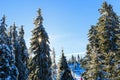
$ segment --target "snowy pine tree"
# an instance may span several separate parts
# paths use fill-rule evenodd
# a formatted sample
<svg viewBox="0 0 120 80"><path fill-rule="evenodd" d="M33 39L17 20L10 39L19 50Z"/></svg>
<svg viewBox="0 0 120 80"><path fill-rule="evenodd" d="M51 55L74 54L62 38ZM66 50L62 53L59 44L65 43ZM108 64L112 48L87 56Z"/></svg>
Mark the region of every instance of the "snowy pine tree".
<svg viewBox="0 0 120 80"><path fill-rule="evenodd" d="M27 62L28 57L28 53L26 45L24 38L24 30L22 25L19 31L18 42L21 47L22 54L21 55L22 58L21 58L24 64L28 63Z"/></svg>
<svg viewBox="0 0 120 80"><path fill-rule="evenodd" d="M77 58L77 62L80 63L80 57L78 53Z"/></svg>
<svg viewBox="0 0 120 80"><path fill-rule="evenodd" d="M18 71L15 65L15 59L13 55L13 51L9 48L7 44L6 45L7 41L6 42L7 38L6 29L5 25L6 27L5 20L5 15L1 21L2 21L0 28L0 80L17 80L18 75Z"/></svg>
<svg viewBox="0 0 120 80"><path fill-rule="evenodd" d="M51 65L52 69L52 80L56 80L57 73L56 68L57 70L57 67L55 59L55 51L53 47L52 54L52 67Z"/></svg>
<svg viewBox="0 0 120 80"><path fill-rule="evenodd" d="M115 66L117 65L118 67L120 58L116 57L119 56L119 51L120 47L119 42L120 41L119 38L120 33L119 28L120 30L119 25L119 18L113 10L111 5L109 5L105 2L104 2L101 9L99 9L99 10L101 14L101 15L97 24L94 28L93 26L89 36L89 49L87 51L90 53L86 55L86 56L82 61L84 64L82 65L85 67L86 71L83 75L86 79L90 79L91 77L91 80L95 80L93 79L99 80L103 80L105 79L112 80L110 79L115 80L120 79L118 76L120 76L119 74L120 70L120 69ZM86 57L89 58L90 59L85 60ZM86 69L85 65L86 66L89 65ZM86 65L84 62L88 63ZM92 33L96 33L97 34L92 34Z"/></svg>
<svg viewBox="0 0 120 80"><path fill-rule="evenodd" d="M14 23L12 27L11 25L12 29L12 33L11 31L12 37L11 42L13 47L14 53L15 51L18 46L17 38L18 36L15 23Z"/></svg>
<svg viewBox="0 0 120 80"><path fill-rule="evenodd" d="M23 36L21 35L18 36L16 28L17 28L15 24L15 22L12 27L12 33L11 31L12 37L12 38L11 42L12 40L11 44L12 42L12 47L15 57L16 64L15 62L15 64L18 69L19 73L18 80L26 80L27 79L27 75L26 72L27 74L26 65L25 63L24 65L23 56L25 54L22 49L23 49L23 46L21 45L23 45L21 37ZM24 45L25 45L25 44L24 43Z"/></svg>
<svg viewBox="0 0 120 80"><path fill-rule="evenodd" d="M57 80L73 80L73 78L70 70L67 63L66 56L65 58L64 53L62 49L62 55L58 64L58 71Z"/></svg>
<svg viewBox="0 0 120 80"><path fill-rule="evenodd" d="M15 61L11 51L8 46L4 44L0 44L0 80L17 80L18 75L18 71L15 65Z"/></svg>
<svg viewBox="0 0 120 80"><path fill-rule="evenodd" d="M68 62L71 64L75 64L76 61L75 56L72 55Z"/></svg>
<svg viewBox="0 0 120 80"><path fill-rule="evenodd" d="M27 80L28 78L28 72L27 63L28 57L28 53L26 45L24 38L24 30L22 25L19 31L19 35L17 39L19 46L19 48L20 52L18 54L19 58L18 56L19 61L17 61L21 63L17 63L20 65L18 65L19 75L18 80Z"/></svg>
<svg viewBox="0 0 120 80"><path fill-rule="evenodd" d="M115 57L119 55L120 46L118 42L119 40L120 42L119 38L120 32L119 22L120 24L119 19L119 17L117 15L113 10L111 5L106 3L107 2L104 2L101 9L99 10L101 14L101 18L100 16L99 21L97 24L98 27L97 28L99 35L98 33L99 41L99 46L100 46L99 48L102 54L105 55L105 61L104 65L106 66L104 69L104 71L107 71L105 72L109 74L105 77L109 79L114 79L116 77L120 76L120 75L115 75L116 73L116 68L113 66L118 65L114 63L117 63L120 59L120 58L116 59ZM118 69L117 70L119 73L120 71L119 69Z"/></svg>
<svg viewBox="0 0 120 80"><path fill-rule="evenodd" d="M103 75L102 77L103 72L102 74L101 64L101 60L103 59L100 59L105 57L101 55L99 51L99 44L98 43L99 39L97 37L97 33L98 33L96 29L96 26L91 26L91 29L90 29L88 34L89 40L90 43L87 45L87 55L85 56L81 62L82 66L83 67L84 67L86 71L81 75L85 78L83 79L86 79L95 80L93 79L97 80L99 78L104 79Z"/></svg>
<svg viewBox="0 0 120 80"><path fill-rule="evenodd" d="M55 53L55 49L53 47L52 54L52 67L54 68L58 67L56 65L55 56L56 58Z"/></svg>
<svg viewBox="0 0 120 80"><path fill-rule="evenodd" d="M97 29L99 34L98 35L98 36L100 40L99 39L100 44L100 48L102 52L104 52L108 53L112 51L117 51L118 50L118 46L116 42L118 38L119 37L115 34L120 34L118 33L119 29L119 18L118 17L114 12L111 5L109 5L105 2L104 2L101 9L99 10L101 14L101 18L100 16L99 21L97 24Z"/></svg>
<svg viewBox="0 0 120 80"><path fill-rule="evenodd" d="M6 32L7 31L6 26L7 26L6 23L6 16L4 15L1 20L0 29L0 37L1 35L3 39L0 41L0 43L8 44L7 43L8 36ZM2 41L3 41L3 42L2 43Z"/></svg>
<svg viewBox="0 0 120 80"><path fill-rule="evenodd" d="M34 22L35 26L34 30L32 32L31 47L32 51L34 54L34 56L29 65L30 74L29 76L29 80L52 80L51 75L51 61L50 52L49 43L48 36L42 24L43 24L43 19L41 15L41 8L40 10L39 8L37 17Z"/></svg>

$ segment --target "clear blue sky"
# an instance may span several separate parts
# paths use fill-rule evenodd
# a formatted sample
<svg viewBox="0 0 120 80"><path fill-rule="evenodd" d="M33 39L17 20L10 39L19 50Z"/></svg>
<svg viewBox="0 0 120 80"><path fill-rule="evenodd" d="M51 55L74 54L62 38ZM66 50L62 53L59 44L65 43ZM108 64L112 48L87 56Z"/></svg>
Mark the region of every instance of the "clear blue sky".
<svg viewBox="0 0 120 80"><path fill-rule="evenodd" d="M64 48L65 52L65 54L76 53L85 52L86 50L86 46L88 42L87 36L88 30L89 30L91 25L95 25L97 22L100 15L99 14L98 10L101 6L102 4L105 0L1 0L0 3L0 17L1 19L4 13L7 17L7 22L8 26L12 25L15 22L17 26L24 25L25 33L25 38L28 48L31 36L31 30L34 28L33 21L36 16L37 13L36 12L38 8L41 8L42 10L42 15L44 19L44 24L43 24L50 38L51 45L50 43L51 48L54 47L56 51L56 54L60 54L62 47ZM115 12L119 15L120 15L120 0L106 0L109 3L113 5L113 8Z"/></svg>

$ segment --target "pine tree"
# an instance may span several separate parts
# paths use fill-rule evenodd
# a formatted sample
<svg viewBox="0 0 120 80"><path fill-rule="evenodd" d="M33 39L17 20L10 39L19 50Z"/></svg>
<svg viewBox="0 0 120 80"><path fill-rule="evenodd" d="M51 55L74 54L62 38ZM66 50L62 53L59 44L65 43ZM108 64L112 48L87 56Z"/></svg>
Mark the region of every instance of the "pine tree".
<svg viewBox="0 0 120 80"><path fill-rule="evenodd" d="M55 49L53 47L52 54L52 67L54 68L58 67L56 65L55 56L56 58L55 53Z"/></svg>
<svg viewBox="0 0 120 80"><path fill-rule="evenodd" d="M92 53L93 46L96 44L96 39L95 41L96 38L95 37L96 33L95 26L91 26L91 30L90 28L88 35L89 41L89 45L88 43L86 50L87 48L87 51L86 56L81 60L82 68L83 66L86 70L90 68L87 66L91 64L89 63L91 60L91 56L90 56ZM88 68L87 69L87 67L88 67Z"/></svg>
<svg viewBox="0 0 120 80"><path fill-rule="evenodd" d="M29 65L30 72L29 79L30 80L52 80L51 75L51 61L50 52L49 43L48 36L42 24L43 23L43 19L41 15L41 9L38 10L38 15L34 22L35 26L34 30L32 32L31 47L32 51L34 54L34 56L32 60Z"/></svg>
<svg viewBox="0 0 120 80"><path fill-rule="evenodd" d="M21 58L24 64L28 63L27 62L28 57L28 53L26 45L24 38L24 32L23 25L22 25L19 31L18 42L21 47L21 53L22 51L21 57L23 58Z"/></svg>
<svg viewBox="0 0 120 80"><path fill-rule="evenodd" d="M80 57L78 53L77 58L77 62L80 63Z"/></svg>
<svg viewBox="0 0 120 80"><path fill-rule="evenodd" d="M119 28L120 30L119 25L119 18L113 10L111 5L109 5L105 2L104 2L101 9L99 9L99 10L101 14L101 15L98 22L95 27L91 28L92 30L88 32L90 33L89 38L89 47L87 51L89 52L89 54L88 56L88 52L85 58L82 61L83 63L86 62L88 63L87 64L83 64L84 67L85 67L86 71L83 75L85 78L93 80L95 79L99 80L103 79L102 80L106 79L110 80L111 79L115 80L120 79L118 76L120 76L119 74L120 72L119 68L118 70L116 66L117 65L118 67L120 58L116 57L119 56L119 51L120 47L119 42L120 41L119 38L120 33ZM87 58L89 57L89 60L87 61L85 59L87 56ZM91 77L90 78L91 72L93 77ZM88 65L90 66L86 68L85 65L86 66ZM96 31L96 34L91 34L94 33L95 33ZM92 65L93 67L93 68L91 67Z"/></svg>
<svg viewBox="0 0 120 80"><path fill-rule="evenodd" d="M19 38L21 38L21 34L20 36L18 36L16 28L17 28L15 24L15 22L12 27L11 25L12 29L12 33L11 31L12 37L11 42L12 40L11 44L12 42L12 47L15 57L16 64L15 62L15 64L18 69L19 73L18 80L26 80L27 78L26 74L24 73L28 72L26 70L26 66L22 60L22 58L24 54L22 50L23 49L22 45L24 45L20 43L23 41Z"/></svg>
<svg viewBox="0 0 120 80"><path fill-rule="evenodd" d="M7 31L6 26L7 26L6 23L6 16L4 15L1 20L0 29L0 33L3 39L3 40L0 41L0 43L8 44L7 43L7 41L8 37L6 31ZM2 41L3 41L3 42L2 43Z"/></svg>
<svg viewBox="0 0 120 80"><path fill-rule="evenodd" d="M12 36L11 43L12 43L13 49L15 53L16 49L18 46L17 38L18 36L15 23L14 23L12 27L11 25L12 29L12 34L11 32Z"/></svg>
<svg viewBox="0 0 120 80"><path fill-rule="evenodd" d="M58 64L58 73L57 80L73 80L73 78L71 74L71 72L68 66L66 58L64 55L63 49L62 51L62 55Z"/></svg>
<svg viewBox="0 0 120 80"><path fill-rule="evenodd" d="M56 80L56 75L57 77L56 73L57 75L57 70L56 72L57 67L55 59L55 51L53 47L52 54L52 80Z"/></svg>
<svg viewBox="0 0 120 80"><path fill-rule="evenodd" d="M115 68L116 69L114 66L118 64L114 64L119 60L120 60L120 58L116 59L115 57L119 55L119 51L118 53L119 49L120 46L118 42L119 40L120 42L119 37L120 33L119 28L120 30L119 25L119 18L115 12L113 10L111 5L109 3L109 5L105 2L104 2L101 9L100 8L101 17L99 18L99 22L97 24L98 28L97 26L97 29L99 33L98 37L99 37L100 40L99 41L100 48L99 48L101 52L101 54L102 52L104 56L105 54L105 60L106 62L104 63L106 67L103 69L109 74L106 77L109 79L113 79L118 76L120 76L120 75L113 75L116 74ZM117 70L119 73L120 71L119 69L118 69Z"/></svg>
<svg viewBox="0 0 120 80"><path fill-rule="evenodd" d="M17 62L21 62L17 64L19 64L18 67L19 71L19 75L18 80L27 80L28 78L28 70L27 66L28 54L26 44L24 38L24 30L22 25L19 31L19 35L17 39L19 46L20 53L19 51L18 55L19 53L19 59L18 57L19 61Z"/></svg>
<svg viewBox="0 0 120 80"><path fill-rule="evenodd" d="M71 59L71 63L74 64L75 60L75 58L72 54Z"/></svg>
<svg viewBox="0 0 120 80"><path fill-rule="evenodd" d="M0 80L17 80L18 75L18 71L15 65L15 61L11 51L7 45L5 44L0 44Z"/></svg>
<svg viewBox="0 0 120 80"><path fill-rule="evenodd" d="M0 80L17 80L18 74L19 74L17 69L15 65L15 62L13 54L12 55L13 52L8 46L6 43L7 37L7 35L5 31L6 31L5 24L6 26L5 21L5 15L1 21L2 21L0 28Z"/></svg>
<svg viewBox="0 0 120 80"><path fill-rule="evenodd" d="M99 34L98 35L98 36L100 40L99 43L100 41L100 48L102 52L108 53L112 51L117 51L118 49L118 44L117 46L116 42L118 38L119 37L115 34L118 34L119 26L119 18L118 17L114 12L111 5L109 5L105 2L104 2L101 9L99 10L101 14L101 18L100 16L99 21L97 24L98 27L97 28Z"/></svg>
<svg viewBox="0 0 120 80"><path fill-rule="evenodd" d="M96 26L91 26L91 29L90 29L88 34L89 40L90 43L87 45L87 54L81 62L82 66L83 67L84 67L86 71L81 75L85 78L83 79L86 79L95 80L93 79L97 80L98 78L103 79L104 79L103 74L102 76L103 72L101 68L101 64L102 58L103 58L105 57L101 55L99 49L99 44L98 43L99 39L97 38L97 34L98 32L96 30Z"/></svg>

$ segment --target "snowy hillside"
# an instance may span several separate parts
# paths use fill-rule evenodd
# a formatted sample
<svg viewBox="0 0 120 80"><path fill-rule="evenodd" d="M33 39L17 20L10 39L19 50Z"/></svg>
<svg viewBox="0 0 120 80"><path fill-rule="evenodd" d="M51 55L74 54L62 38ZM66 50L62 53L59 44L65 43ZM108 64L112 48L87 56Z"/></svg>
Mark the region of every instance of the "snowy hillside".
<svg viewBox="0 0 120 80"><path fill-rule="evenodd" d="M81 74L85 71L82 67L81 69L81 65L78 63L74 64L69 64L69 66L72 72L72 76L73 75L75 80L80 80L81 76Z"/></svg>

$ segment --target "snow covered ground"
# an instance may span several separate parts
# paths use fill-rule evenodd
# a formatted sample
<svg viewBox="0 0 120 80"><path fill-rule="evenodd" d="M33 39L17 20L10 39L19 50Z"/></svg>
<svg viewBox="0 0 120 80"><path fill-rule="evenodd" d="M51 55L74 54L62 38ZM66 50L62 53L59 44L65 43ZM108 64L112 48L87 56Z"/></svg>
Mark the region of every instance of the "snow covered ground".
<svg viewBox="0 0 120 80"><path fill-rule="evenodd" d="M73 66L73 64L69 64L69 66L72 72L72 74L75 80L80 80L81 79L81 75L84 71L84 69L80 67L80 64L78 63L74 64Z"/></svg>

